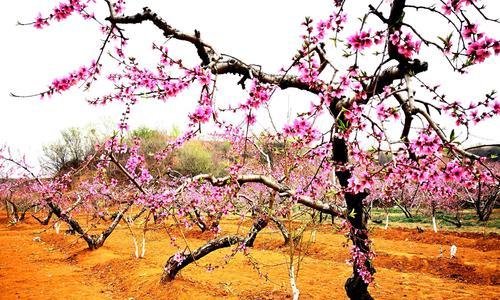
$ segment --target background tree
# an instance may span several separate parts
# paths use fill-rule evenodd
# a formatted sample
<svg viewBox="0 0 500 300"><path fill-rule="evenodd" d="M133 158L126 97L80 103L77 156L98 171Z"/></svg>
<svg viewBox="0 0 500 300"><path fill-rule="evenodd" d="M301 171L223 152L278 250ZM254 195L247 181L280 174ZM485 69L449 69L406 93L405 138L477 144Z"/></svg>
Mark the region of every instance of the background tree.
<svg viewBox="0 0 500 300"><path fill-rule="evenodd" d="M94 145L102 139L100 138L94 129L85 130L80 128L73 127L62 131L60 139L50 144L43 146L43 157L41 160L41 165L48 173L52 174L63 173L79 166L94 150Z"/></svg>

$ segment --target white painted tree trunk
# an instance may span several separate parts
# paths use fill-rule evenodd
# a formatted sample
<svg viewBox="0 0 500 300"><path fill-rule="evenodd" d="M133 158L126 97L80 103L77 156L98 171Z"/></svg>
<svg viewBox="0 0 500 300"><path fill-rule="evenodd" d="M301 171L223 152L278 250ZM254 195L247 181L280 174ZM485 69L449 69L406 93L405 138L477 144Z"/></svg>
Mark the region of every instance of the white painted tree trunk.
<svg viewBox="0 0 500 300"><path fill-rule="evenodd" d="M455 257L456 255L457 250L457 246L456 245L452 245L450 249L450 259Z"/></svg>
<svg viewBox="0 0 500 300"><path fill-rule="evenodd" d="M433 228L434 232L438 233L437 232L437 228L435 216L433 216L432 219L433 224Z"/></svg>
<svg viewBox="0 0 500 300"><path fill-rule="evenodd" d="M139 258L139 247L136 239L132 229L130 225L130 220L126 218L124 219L126 223L129 230L134 244L135 250L135 257L138 258ZM144 244L143 246L143 252L145 251L144 248ZM144 241L142 242L144 243Z"/></svg>
<svg viewBox="0 0 500 300"><path fill-rule="evenodd" d="M295 278L294 270L294 266L292 263L290 266L290 275L289 273L291 287L292 289L292 299L294 300L298 300L300 292L296 285Z"/></svg>
<svg viewBox="0 0 500 300"><path fill-rule="evenodd" d="M134 236L132 238L134 243L135 249L135 257L138 258L139 258L139 248L136 240Z"/></svg>
<svg viewBox="0 0 500 300"><path fill-rule="evenodd" d="M314 243L316 242L316 229L313 229L311 233L311 242Z"/></svg>
<svg viewBox="0 0 500 300"><path fill-rule="evenodd" d="M389 229L388 228L389 222L389 215L387 212L386 216L385 225L385 230Z"/></svg>
<svg viewBox="0 0 500 300"><path fill-rule="evenodd" d="M146 249L146 245L145 234L143 234L142 241L142 249L141 256L139 257L144 258Z"/></svg>
<svg viewBox="0 0 500 300"><path fill-rule="evenodd" d="M57 235L58 234L59 234L61 224L58 222L57 221L54 225L54 227Z"/></svg>

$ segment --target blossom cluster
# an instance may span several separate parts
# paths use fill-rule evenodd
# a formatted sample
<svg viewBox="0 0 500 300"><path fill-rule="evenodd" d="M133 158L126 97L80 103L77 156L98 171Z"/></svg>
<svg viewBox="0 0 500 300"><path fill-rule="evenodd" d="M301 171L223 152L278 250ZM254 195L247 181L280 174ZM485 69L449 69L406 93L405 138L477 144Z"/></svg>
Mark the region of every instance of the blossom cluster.
<svg viewBox="0 0 500 300"><path fill-rule="evenodd" d="M299 139L306 144L310 143L318 138L320 134L316 129L314 129L312 124L307 120L302 117L294 120L292 124L286 124L283 129L284 136L289 137L294 137Z"/></svg>
<svg viewBox="0 0 500 300"><path fill-rule="evenodd" d="M379 119L379 120L383 121L388 119L392 117L393 118L397 120L399 117L398 109L391 107L387 107L382 103L381 103L376 107L377 116Z"/></svg>
<svg viewBox="0 0 500 300"><path fill-rule="evenodd" d="M95 2L95 0L85 0L87 1L79 0L70 0L68 1L59 3L52 11L47 17L43 17L40 13L36 18L34 24L34 28L41 29L49 25L50 21L56 20L55 21L59 22L64 20L76 12L86 19L94 17L85 10L88 6L89 2ZM123 3L123 0L119 0L119 2Z"/></svg>
<svg viewBox="0 0 500 300"><path fill-rule="evenodd" d="M401 31L397 31L390 35L389 39L392 45L396 46L399 54L403 55L406 58L411 59L414 54L418 54L420 50L421 44L421 40L414 40L412 34L410 33L403 34Z"/></svg>
<svg viewBox="0 0 500 300"><path fill-rule="evenodd" d="M469 58L472 63L479 63L483 62L490 57L492 53L496 55L500 54L500 41L486 36L482 34L478 34L476 40L471 41L468 45L466 52Z"/></svg>
<svg viewBox="0 0 500 300"><path fill-rule="evenodd" d="M477 0L447 0L443 5L441 8L446 15L450 15L453 12L458 12L464 8L466 6L473 4L473 2L477 2Z"/></svg>
<svg viewBox="0 0 500 300"><path fill-rule="evenodd" d="M417 155L421 155L423 156L435 154L438 150L442 148L442 142L438 135L433 133L429 134L424 131L422 131L416 139L412 140L410 146L410 150Z"/></svg>
<svg viewBox="0 0 500 300"><path fill-rule="evenodd" d="M367 172L365 171L363 172L357 176L351 176L348 181L349 185L348 184L349 191L356 194L359 193L363 192L366 190L370 190L373 184L373 177Z"/></svg>
<svg viewBox="0 0 500 300"><path fill-rule="evenodd" d="M351 36L347 38L348 44L348 46L353 48L353 49L357 51L361 51L372 46L374 44L378 45L382 43L383 41L383 31L378 31L373 34L372 35L371 30L366 30L368 31L362 31L358 32Z"/></svg>
<svg viewBox="0 0 500 300"><path fill-rule="evenodd" d="M54 95L52 94L57 93L61 93L68 90L79 83L88 79L95 74L99 72L99 67L94 60L89 67L85 66L80 67L78 70L72 72L66 76L58 79L54 79L46 92L40 93L41 97Z"/></svg>
<svg viewBox="0 0 500 300"><path fill-rule="evenodd" d="M495 93L490 93L492 94L487 94L483 100L475 102L471 102L468 106L464 106L457 101L453 101L442 105L441 108L450 115L454 119L457 126L461 125L468 126L471 121L474 125L478 123L496 116L500 115L500 101L495 98Z"/></svg>
<svg viewBox="0 0 500 300"><path fill-rule="evenodd" d="M243 109L247 109L251 108L256 109L260 108L261 106L269 101L271 96L271 89L270 85L260 83L258 80L254 79L251 84L249 96L245 103L239 107Z"/></svg>

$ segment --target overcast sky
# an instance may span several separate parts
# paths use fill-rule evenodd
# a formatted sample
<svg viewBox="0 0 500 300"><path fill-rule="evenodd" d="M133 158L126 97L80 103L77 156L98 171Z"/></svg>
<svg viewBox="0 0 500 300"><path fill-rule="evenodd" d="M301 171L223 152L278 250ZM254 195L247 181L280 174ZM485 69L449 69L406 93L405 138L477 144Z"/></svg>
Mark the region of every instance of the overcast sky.
<svg viewBox="0 0 500 300"><path fill-rule="evenodd" d="M119 104L98 108L88 105L85 100L90 96L77 89L45 100L11 98L8 93L28 94L43 91L52 80L88 63L96 57L102 36L93 22L85 22L77 15L64 22L55 24L41 31L29 26L16 26L17 21L29 22L40 12L48 12L58 1L17 0L13 1L2 1L0 13L1 30L3 42L0 51L2 66L0 73L0 144L7 144L34 159L41 154L41 146L57 138L61 130L73 126L84 126L91 124L107 124L110 128L117 124L123 109ZM218 51L235 56L247 62L259 64L267 71L274 72L288 64L300 42L301 24L305 15L311 16L315 19L327 17L331 10L331 1L266 0L240 1L140 1L129 2L127 13L139 12L143 6L149 6L174 26L190 32L199 28L204 39L216 47ZM491 89L500 90L500 82L498 74L499 57L492 58L485 64L471 69L471 74L463 76L450 73L445 61L431 55L430 70L421 76L433 83L440 83L451 97L467 102L477 100ZM134 109L130 123L133 128L143 125L161 129L170 129L174 124L182 127L199 91L195 88L182 94L178 99L162 104L150 101L143 102ZM129 50L146 63L152 63L151 42L162 41L161 33L148 25L124 27L130 40ZM496 118L474 128L472 143L487 143L500 142L500 119ZM296 99L310 97L299 91L287 91L276 96L282 100L273 100L273 114L282 124L284 112L290 102L297 103ZM224 88L219 98L242 100L242 93L236 85L238 78L226 78L222 84ZM177 57L181 57L188 63L198 63L191 47L176 44L169 46ZM424 15L408 15L424 32L436 34L435 25ZM369 1L350 1L347 12L364 12ZM490 13L500 12L500 1L487 1ZM499 28L490 25L479 28L498 38ZM106 93L105 89L94 88L93 94ZM302 107L307 107L309 102L302 100ZM355 31L354 27L345 30Z"/></svg>

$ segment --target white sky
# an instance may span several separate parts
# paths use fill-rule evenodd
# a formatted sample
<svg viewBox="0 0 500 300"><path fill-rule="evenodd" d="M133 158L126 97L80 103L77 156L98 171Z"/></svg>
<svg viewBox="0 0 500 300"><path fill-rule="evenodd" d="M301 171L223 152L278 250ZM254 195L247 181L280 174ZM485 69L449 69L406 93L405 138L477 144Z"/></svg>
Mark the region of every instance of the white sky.
<svg viewBox="0 0 500 300"><path fill-rule="evenodd" d="M2 66L0 73L0 144L7 144L35 160L41 153L41 146L57 138L61 130L68 127L107 123L113 128L118 122L124 107L117 105L95 108L85 102L88 95L76 89L62 95L56 95L47 100L10 98L9 93L28 94L42 91L55 78L60 77L96 58L102 36L93 23L84 21L77 15L62 23L56 23L41 31L29 26L16 26L17 21L29 22L40 12L48 12L58 1L13 0L0 3L0 26L3 42L0 51ZM296 0L212 1L159 1L129 0L127 13L139 12L143 6L149 6L175 27L190 32L199 28L204 39L216 47L219 52L230 54L250 63L260 64L266 71L274 72L288 63L299 45L302 32L300 24L306 14L316 19L327 17L331 10L331 0L303 1ZM500 82L498 71L500 57L491 58L486 64L471 68L471 74L464 76L452 74L444 61L431 55L429 71L421 76L431 83L440 83L452 99L460 99L466 102L478 99L492 89L500 90ZM170 129L174 124L182 126L197 97L198 90L194 89L183 93L179 98L164 104L146 101L135 108L131 116L131 128L142 125L162 129ZM151 41L162 42L161 33L149 24L124 27L131 42L129 48L143 62L152 62ZM471 143L499 143L500 119L496 118L474 128ZM273 114L282 124L288 102L296 106L297 98L311 99L303 93L291 90L278 94L272 104ZM234 103L242 101L244 96L236 85L238 78L229 77L221 83L223 90L218 97ZM185 62L197 63L192 47L172 43L169 47L176 57L182 57ZM407 15L425 33L436 34L435 24L424 15ZM360 12L365 12L370 1L350 1L346 11L358 13L353 19L358 18ZM490 25L479 28L498 38L499 27ZM490 14L500 11L500 1L488 1ZM93 94L104 94L107 89L96 87ZM355 20L354 27L348 28L346 32L354 32L359 23ZM301 101L301 106L307 108L310 101ZM421 56L427 58L429 53L422 52ZM450 33L446 28L440 35Z"/></svg>

